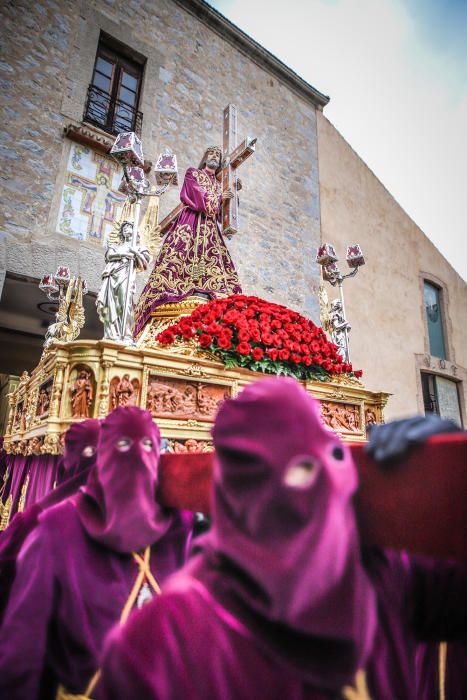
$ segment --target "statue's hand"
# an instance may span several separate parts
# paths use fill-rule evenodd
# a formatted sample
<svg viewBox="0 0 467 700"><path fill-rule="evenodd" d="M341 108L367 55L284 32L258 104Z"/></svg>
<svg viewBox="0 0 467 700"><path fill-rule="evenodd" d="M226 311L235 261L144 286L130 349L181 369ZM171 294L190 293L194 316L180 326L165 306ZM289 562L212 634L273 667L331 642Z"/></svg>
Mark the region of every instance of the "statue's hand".
<svg viewBox="0 0 467 700"><path fill-rule="evenodd" d="M233 198L234 196L233 192L231 190L227 190L222 193L222 201L225 201Z"/></svg>

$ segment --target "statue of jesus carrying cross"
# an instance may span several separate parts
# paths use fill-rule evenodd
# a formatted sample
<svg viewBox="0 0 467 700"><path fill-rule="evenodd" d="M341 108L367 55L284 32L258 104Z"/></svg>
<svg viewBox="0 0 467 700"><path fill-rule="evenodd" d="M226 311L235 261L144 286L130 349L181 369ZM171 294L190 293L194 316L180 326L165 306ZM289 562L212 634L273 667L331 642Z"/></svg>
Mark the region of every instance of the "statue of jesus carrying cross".
<svg viewBox="0 0 467 700"><path fill-rule="evenodd" d="M207 148L199 168L190 167L186 172L180 198L182 203L168 218L171 223L149 279L141 295L135 311L135 337L141 331L156 308L163 304L180 301L196 294L213 298L242 292L236 270L224 241L223 234L229 236L236 231L236 220L237 188L236 167L253 152L256 139L247 139L239 146L235 147L235 108L229 104L224 113L224 150L216 146ZM218 174L222 176L222 185L217 178ZM164 221L160 226L164 231Z"/></svg>

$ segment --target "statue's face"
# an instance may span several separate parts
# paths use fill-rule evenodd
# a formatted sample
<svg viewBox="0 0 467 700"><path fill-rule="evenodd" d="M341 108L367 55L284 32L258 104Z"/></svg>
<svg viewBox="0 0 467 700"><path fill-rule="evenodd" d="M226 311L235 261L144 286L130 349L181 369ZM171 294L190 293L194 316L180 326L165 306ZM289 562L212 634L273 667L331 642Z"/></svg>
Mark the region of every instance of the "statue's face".
<svg viewBox="0 0 467 700"><path fill-rule="evenodd" d="M206 158L206 166L212 170L216 170L220 166L221 160L221 156L220 152L216 149L211 149L207 151Z"/></svg>
<svg viewBox="0 0 467 700"><path fill-rule="evenodd" d="M124 240L128 240L132 238L133 227L131 223L126 223L122 228L122 236Z"/></svg>

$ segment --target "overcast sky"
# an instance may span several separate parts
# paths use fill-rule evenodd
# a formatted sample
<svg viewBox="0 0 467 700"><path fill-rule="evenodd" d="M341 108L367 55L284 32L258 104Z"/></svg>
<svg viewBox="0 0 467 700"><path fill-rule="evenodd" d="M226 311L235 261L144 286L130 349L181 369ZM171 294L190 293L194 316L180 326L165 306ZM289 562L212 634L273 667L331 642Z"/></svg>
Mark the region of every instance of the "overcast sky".
<svg viewBox="0 0 467 700"><path fill-rule="evenodd" d="M332 99L323 112L412 218L460 274L467 279L467 0L208 0L212 6L293 69L305 80Z"/></svg>

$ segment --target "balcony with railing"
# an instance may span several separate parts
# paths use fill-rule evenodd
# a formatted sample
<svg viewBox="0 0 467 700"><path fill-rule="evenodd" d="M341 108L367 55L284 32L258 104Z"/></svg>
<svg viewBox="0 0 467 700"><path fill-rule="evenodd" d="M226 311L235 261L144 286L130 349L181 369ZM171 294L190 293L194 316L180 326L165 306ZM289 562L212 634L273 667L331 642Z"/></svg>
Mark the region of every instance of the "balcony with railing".
<svg viewBox="0 0 467 700"><path fill-rule="evenodd" d="M115 135L121 132L134 131L141 137L143 114L132 106L120 99L114 99L106 92L91 84L88 88L83 120L98 127L107 132Z"/></svg>

